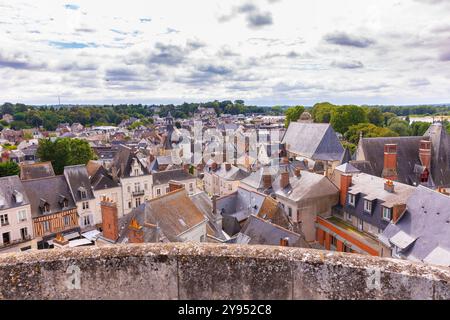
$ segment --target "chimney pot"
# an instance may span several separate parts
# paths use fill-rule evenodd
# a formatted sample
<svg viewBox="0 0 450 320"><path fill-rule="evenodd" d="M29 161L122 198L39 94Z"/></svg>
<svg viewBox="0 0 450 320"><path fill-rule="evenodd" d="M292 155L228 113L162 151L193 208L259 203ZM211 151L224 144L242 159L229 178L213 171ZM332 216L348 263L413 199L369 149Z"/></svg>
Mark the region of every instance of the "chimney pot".
<svg viewBox="0 0 450 320"><path fill-rule="evenodd" d="M263 177L263 185L264 189L269 189L272 185L272 176L269 174L264 174Z"/></svg>
<svg viewBox="0 0 450 320"><path fill-rule="evenodd" d="M280 186L282 189L286 188L289 184L289 173L287 170L282 172L281 171Z"/></svg>
<svg viewBox="0 0 450 320"><path fill-rule="evenodd" d="M384 184L384 190L388 192L393 193L395 192L395 189L394 184L392 180L386 180Z"/></svg>
<svg viewBox="0 0 450 320"><path fill-rule="evenodd" d="M225 165L226 171L230 171L231 169L231 163L225 163Z"/></svg>
<svg viewBox="0 0 450 320"><path fill-rule="evenodd" d="M280 246L288 247L289 245L289 238L287 237L283 238L280 238Z"/></svg>

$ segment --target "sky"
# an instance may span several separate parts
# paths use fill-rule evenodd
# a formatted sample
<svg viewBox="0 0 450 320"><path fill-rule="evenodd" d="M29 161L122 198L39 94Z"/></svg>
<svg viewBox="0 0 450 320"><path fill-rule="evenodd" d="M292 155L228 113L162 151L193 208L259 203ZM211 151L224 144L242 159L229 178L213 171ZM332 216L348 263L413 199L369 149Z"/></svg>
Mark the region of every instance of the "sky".
<svg viewBox="0 0 450 320"><path fill-rule="evenodd" d="M59 96L62 104L173 103L242 99L248 104L264 105L310 105L323 100L338 104L397 104L450 103L450 0L256 0L242 1L204 0L50 1L12 1L0 0L0 101L33 104L57 104Z"/></svg>

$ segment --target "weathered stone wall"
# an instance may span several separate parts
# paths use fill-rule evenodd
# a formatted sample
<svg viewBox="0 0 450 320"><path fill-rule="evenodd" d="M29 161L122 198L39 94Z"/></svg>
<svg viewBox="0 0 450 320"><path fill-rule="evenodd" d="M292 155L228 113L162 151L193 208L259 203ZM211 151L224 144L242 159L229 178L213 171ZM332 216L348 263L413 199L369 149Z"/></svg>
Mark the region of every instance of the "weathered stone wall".
<svg viewBox="0 0 450 320"><path fill-rule="evenodd" d="M0 298L5 299L450 299L450 269L413 263L405 261L307 249L261 246L247 246L212 244L185 244L148 244L82 248L76 249L39 251L24 253L15 253L0 255Z"/></svg>

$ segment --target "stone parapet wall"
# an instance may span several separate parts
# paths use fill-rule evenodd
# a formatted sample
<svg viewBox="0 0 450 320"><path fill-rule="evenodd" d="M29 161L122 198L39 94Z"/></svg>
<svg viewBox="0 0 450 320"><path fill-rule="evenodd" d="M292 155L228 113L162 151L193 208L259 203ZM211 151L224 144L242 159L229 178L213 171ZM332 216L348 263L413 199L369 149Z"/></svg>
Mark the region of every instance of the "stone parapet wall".
<svg viewBox="0 0 450 320"><path fill-rule="evenodd" d="M121 245L58 250L45 250L23 253L11 253L0 255L0 299L450 299L450 269L405 261L308 249L267 246L250 246L211 244L180 243L176 244L155 244Z"/></svg>

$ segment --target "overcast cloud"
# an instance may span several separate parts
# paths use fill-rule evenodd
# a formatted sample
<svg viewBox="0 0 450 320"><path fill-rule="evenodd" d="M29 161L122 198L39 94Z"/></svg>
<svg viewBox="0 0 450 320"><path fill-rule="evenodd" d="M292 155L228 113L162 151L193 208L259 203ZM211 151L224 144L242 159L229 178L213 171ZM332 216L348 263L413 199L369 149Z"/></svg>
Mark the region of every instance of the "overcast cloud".
<svg viewBox="0 0 450 320"><path fill-rule="evenodd" d="M56 104L60 95L62 103L176 103L217 99L240 99L260 105L312 104L321 101L330 101L335 103L386 104L450 103L450 0L317 0L313 1L281 0L226 1L212 0L181 1L169 0L89 1L85 0L63 1L50 0L32 1L0 1L0 104L4 101L38 104Z"/></svg>

